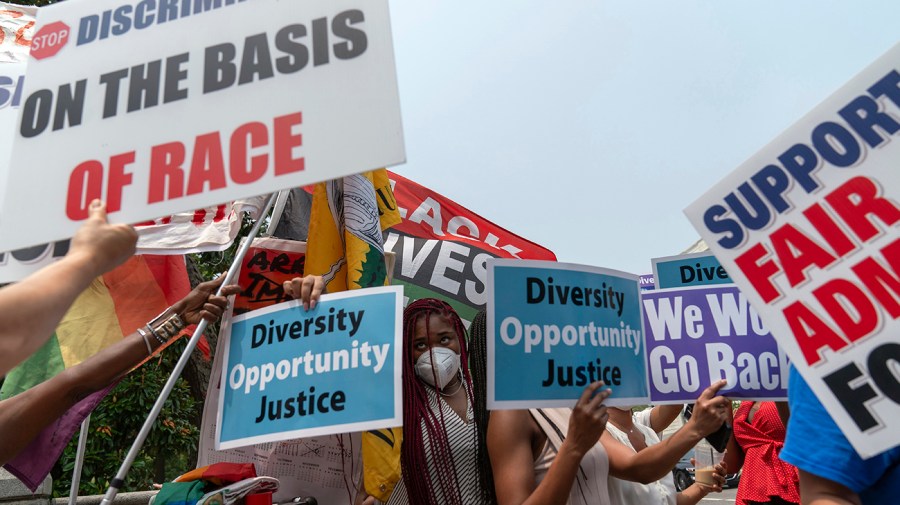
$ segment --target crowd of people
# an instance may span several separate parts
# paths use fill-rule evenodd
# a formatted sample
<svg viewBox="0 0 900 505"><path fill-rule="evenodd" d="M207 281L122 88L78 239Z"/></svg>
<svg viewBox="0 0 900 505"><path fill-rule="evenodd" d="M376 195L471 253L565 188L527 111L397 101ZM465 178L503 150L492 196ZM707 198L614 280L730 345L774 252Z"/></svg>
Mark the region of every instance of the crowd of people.
<svg viewBox="0 0 900 505"><path fill-rule="evenodd" d="M636 412L630 407L608 407L603 403L616 392L599 381L586 386L573 408L487 411L485 399L486 326L483 312L475 318L468 335L462 321L450 305L434 298L410 302L403 315L403 438L398 476L386 504L510 504L632 504L691 505L723 487L726 475L744 468L736 501L740 504L879 504L900 502L899 448L862 461L798 374L791 375L790 404L743 401L734 413L730 399L719 394L726 381L713 384L698 396L690 419L672 435L661 440L659 435L681 412L680 406L660 406ZM223 277L199 285L180 301L117 344L24 393L0 402L0 465L10 459L44 428L81 398L114 382L187 326L203 319L214 321L224 313L228 296L239 292L239 286L221 286ZM104 204L94 201L89 218L74 237L67 257L20 282L0 290L0 376L7 372L44 344L76 297L97 276L124 262L135 251L136 233L128 226L107 224ZM672 467L698 442L725 424L734 427L723 461L715 465L713 483L696 483L678 493L673 482ZM314 308L325 287L320 277L308 276L284 283L285 293L301 300L304 309ZM369 505L377 500L361 488L355 502Z"/></svg>

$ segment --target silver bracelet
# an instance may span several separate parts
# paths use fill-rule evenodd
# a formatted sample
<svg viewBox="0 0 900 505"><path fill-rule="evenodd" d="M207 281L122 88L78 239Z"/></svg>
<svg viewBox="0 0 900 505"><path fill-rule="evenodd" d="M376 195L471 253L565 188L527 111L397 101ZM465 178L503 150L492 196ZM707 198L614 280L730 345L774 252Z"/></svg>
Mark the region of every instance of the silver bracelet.
<svg viewBox="0 0 900 505"><path fill-rule="evenodd" d="M170 339L179 333L186 325L179 315L176 313L167 314L170 308L165 311L147 323L146 327L153 336L164 345Z"/></svg>
<svg viewBox="0 0 900 505"><path fill-rule="evenodd" d="M142 329L144 328L138 328L137 331L139 334L143 339L147 348L148 354L148 356L152 356L153 352L152 348L147 338L147 333Z"/></svg>
<svg viewBox="0 0 900 505"><path fill-rule="evenodd" d="M161 344L159 345L165 345L167 341L168 340L164 338L148 323L145 327L148 332Z"/></svg>

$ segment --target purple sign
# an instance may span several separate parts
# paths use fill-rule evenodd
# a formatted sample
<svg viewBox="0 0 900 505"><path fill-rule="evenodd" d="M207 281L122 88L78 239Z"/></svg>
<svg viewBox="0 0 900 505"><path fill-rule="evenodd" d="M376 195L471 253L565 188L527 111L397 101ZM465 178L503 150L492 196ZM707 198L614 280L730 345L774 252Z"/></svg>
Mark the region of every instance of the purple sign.
<svg viewBox="0 0 900 505"><path fill-rule="evenodd" d="M787 396L788 360L745 297L735 285L718 286L686 287L642 292L642 298L651 401L655 403L685 403L695 400L703 390L716 380L727 379L729 383L720 393L735 399L784 400Z"/></svg>
<svg viewBox="0 0 900 505"><path fill-rule="evenodd" d="M655 289L655 279L653 274L644 274L639 276L639 283L641 291L647 290L651 290Z"/></svg>

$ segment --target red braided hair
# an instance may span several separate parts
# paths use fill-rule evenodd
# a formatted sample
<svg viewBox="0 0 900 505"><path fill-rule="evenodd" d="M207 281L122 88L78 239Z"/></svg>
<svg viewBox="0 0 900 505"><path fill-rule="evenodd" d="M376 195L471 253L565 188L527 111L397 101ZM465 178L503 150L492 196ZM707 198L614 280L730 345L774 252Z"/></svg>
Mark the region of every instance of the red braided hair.
<svg viewBox="0 0 900 505"><path fill-rule="evenodd" d="M434 489L439 488L445 504L454 505L464 505L445 428L445 420L441 409L434 413L430 407L426 387L416 376L413 347L416 323L420 318L425 317L426 331L430 335L429 319L431 315L444 316L451 322L456 332L459 343L463 383L470 402L473 397L471 379L467 365L466 334L464 325L458 315L449 304L440 300L429 298L414 301L404 310L403 330L404 334L403 367L404 404L403 412L404 437L401 449L401 467L410 503L429 505L439 505ZM436 470L437 478L433 483L428 467L423 430L428 434L427 451Z"/></svg>

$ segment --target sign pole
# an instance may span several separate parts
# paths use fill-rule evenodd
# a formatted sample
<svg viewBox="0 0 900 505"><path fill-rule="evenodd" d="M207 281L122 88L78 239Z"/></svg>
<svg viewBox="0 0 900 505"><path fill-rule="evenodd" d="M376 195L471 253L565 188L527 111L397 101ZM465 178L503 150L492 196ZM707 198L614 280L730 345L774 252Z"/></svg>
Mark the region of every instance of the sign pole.
<svg viewBox="0 0 900 505"><path fill-rule="evenodd" d="M153 407L126 457L112 481L100 505L111 505L115 499L119 489L124 486L126 476L137 455L146 439L153 424L160 413L166 400L170 394L207 326L209 322L203 319L198 325ZM223 287L233 282L244 257L249 249L252 242L258 233L264 218L272 207L276 195L272 193L259 218L250 231L245 241L236 253L234 261L228 270L225 278L216 295L220 295Z"/></svg>
<svg viewBox="0 0 900 505"><path fill-rule="evenodd" d="M68 502L69 505L75 505L79 493L80 481L82 474L83 465L86 449L86 445L90 423L91 416L89 413L82 423L77 448L75 466L73 470L72 479L70 490L70 494Z"/></svg>

